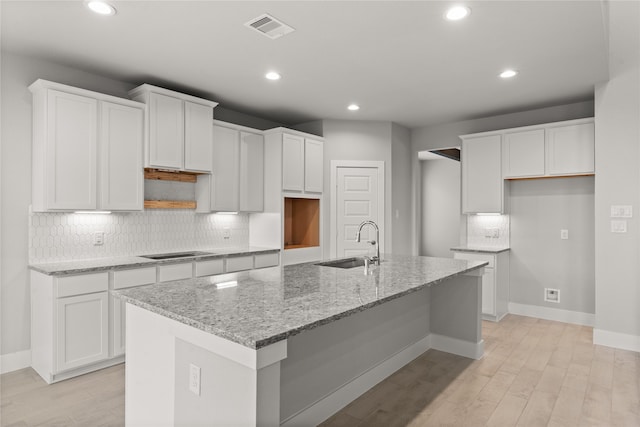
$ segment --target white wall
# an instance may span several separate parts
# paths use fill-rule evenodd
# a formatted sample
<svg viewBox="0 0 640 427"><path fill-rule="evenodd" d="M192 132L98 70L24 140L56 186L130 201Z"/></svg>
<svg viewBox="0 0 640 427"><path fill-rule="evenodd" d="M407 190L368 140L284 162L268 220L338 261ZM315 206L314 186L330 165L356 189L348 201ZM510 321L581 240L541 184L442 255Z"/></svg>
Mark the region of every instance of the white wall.
<svg viewBox="0 0 640 427"><path fill-rule="evenodd" d="M609 67L610 80L596 87L595 97L596 103L595 139L596 145L595 213L596 325L594 332L594 343L617 346L640 351L640 223L638 219L640 212L640 29L637 22L640 15L640 3L613 1L609 3L610 50ZM628 232L624 234L610 232L610 205L633 205L634 217L628 220Z"/></svg>
<svg viewBox="0 0 640 427"><path fill-rule="evenodd" d="M412 213L411 172L410 168L411 162L411 134L409 129L392 122L392 139L391 143L392 151L392 191L391 195L392 211L392 219L386 222L391 225L392 238L391 247L391 252L395 254L411 254L412 250L413 242L416 238L411 229L412 219Z"/></svg>
<svg viewBox="0 0 640 427"><path fill-rule="evenodd" d="M512 181L510 189L510 301L521 304L540 306L591 314L595 313L594 230L594 177L575 177L535 180ZM544 288L560 289L560 303L544 302ZM569 230L569 240L560 240L560 229Z"/></svg>
<svg viewBox="0 0 640 427"><path fill-rule="evenodd" d="M453 255L449 248L460 245L460 224L465 218L461 215L460 182L461 177L460 162L444 158L441 159L425 160L420 162L421 170L421 185L422 189L421 198L421 214L420 255L452 258Z"/></svg>

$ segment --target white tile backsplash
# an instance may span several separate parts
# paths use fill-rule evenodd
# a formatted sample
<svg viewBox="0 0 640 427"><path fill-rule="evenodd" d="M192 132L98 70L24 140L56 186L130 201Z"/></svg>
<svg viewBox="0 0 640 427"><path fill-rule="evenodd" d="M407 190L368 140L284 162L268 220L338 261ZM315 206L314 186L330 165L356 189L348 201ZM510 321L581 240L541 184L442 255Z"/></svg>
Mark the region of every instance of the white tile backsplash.
<svg viewBox="0 0 640 427"><path fill-rule="evenodd" d="M508 215L467 215L467 246L501 247L505 247L509 246L509 241L510 219ZM487 235L493 235L496 229L499 237L487 237Z"/></svg>
<svg viewBox="0 0 640 427"><path fill-rule="evenodd" d="M51 262L112 256L123 256L224 247L234 247L249 246L249 215L196 214L193 210L179 209L156 209L139 212L103 214L51 213L31 213L29 219L29 263ZM104 232L104 244L97 246L93 244L95 232ZM224 231L229 228L230 238L224 239Z"/></svg>

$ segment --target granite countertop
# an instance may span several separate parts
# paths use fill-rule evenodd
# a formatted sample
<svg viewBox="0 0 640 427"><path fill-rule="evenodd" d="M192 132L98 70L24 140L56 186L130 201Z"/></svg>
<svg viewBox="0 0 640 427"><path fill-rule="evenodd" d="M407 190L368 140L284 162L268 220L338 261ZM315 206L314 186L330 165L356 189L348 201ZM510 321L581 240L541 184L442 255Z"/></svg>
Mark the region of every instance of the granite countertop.
<svg viewBox="0 0 640 427"><path fill-rule="evenodd" d="M504 252L510 250L510 248L506 246L502 247L478 246L470 245L464 246L454 247L449 250L456 252L464 252L485 253L492 253L492 254Z"/></svg>
<svg viewBox="0 0 640 427"><path fill-rule="evenodd" d="M261 253L268 253L279 252L280 250L276 248L252 247L239 247L237 248L222 248L196 249L200 252L208 252L204 254L186 257L160 260L149 259L138 256L108 257L82 260L45 263L30 264L29 268L44 274L51 275L60 275L84 273L97 272L107 270L114 268L129 268L151 266L159 264L174 263L186 261L191 261L195 259L208 259L223 258L242 255L251 255ZM178 252L187 252L185 251L175 251Z"/></svg>
<svg viewBox="0 0 640 427"><path fill-rule="evenodd" d="M446 279L485 266L486 262L460 260L448 258L440 258L387 255L381 265L373 268L371 274L365 276L363 267L344 269L318 266L311 263L249 271L237 275L237 286L217 288L216 283L223 279L215 276L162 283L117 291L113 294L127 302L253 349L258 349L306 330L311 329L441 282Z"/></svg>

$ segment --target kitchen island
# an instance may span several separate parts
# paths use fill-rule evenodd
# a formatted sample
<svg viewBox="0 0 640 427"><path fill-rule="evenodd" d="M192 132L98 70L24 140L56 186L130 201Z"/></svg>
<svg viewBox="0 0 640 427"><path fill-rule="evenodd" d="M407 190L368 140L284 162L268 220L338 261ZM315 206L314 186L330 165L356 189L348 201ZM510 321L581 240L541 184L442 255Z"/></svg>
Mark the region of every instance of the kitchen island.
<svg viewBox="0 0 640 427"><path fill-rule="evenodd" d="M218 276L163 283L117 292L127 303L126 420L127 426L210 425L315 425L340 409L380 381L430 348L434 348L478 359L483 355L480 309L482 262L411 256L385 256L381 266L372 268L366 276L362 267L346 269L320 266L311 263L252 271L229 276Z"/></svg>

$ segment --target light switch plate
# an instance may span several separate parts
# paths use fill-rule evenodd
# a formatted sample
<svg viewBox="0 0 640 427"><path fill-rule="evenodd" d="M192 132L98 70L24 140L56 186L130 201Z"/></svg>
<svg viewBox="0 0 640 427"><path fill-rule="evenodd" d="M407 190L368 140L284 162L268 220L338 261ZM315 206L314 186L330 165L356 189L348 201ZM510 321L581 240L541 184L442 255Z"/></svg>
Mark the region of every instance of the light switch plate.
<svg viewBox="0 0 640 427"><path fill-rule="evenodd" d="M194 395L200 396L201 386L200 382L201 376L201 368L193 364L190 364L189 379L189 389Z"/></svg>
<svg viewBox="0 0 640 427"><path fill-rule="evenodd" d="M96 246L103 245L104 243L104 232L100 231L94 233L93 245Z"/></svg>
<svg viewBox="0 0 640 427"><path fill-rule="evenodd" d="M625 220L611 220L611 232L614 233L626 233L627 231L627 221Z"/></svg>
<svg viewBox="0 0 640 427"><path fill-rule="evenodd" d="M611 206L611 210L610 217L613 218L632 218L633 212L632 206L630 205L613 205Z"/></svg>
<svg viewBox="0 0 640 427"><path fill-rule="evenodd" d="M569 238L569 231L566 229L561 229L560 236L561 239L564 240L568 240Z"/></svg>

